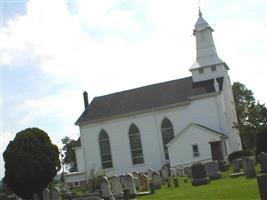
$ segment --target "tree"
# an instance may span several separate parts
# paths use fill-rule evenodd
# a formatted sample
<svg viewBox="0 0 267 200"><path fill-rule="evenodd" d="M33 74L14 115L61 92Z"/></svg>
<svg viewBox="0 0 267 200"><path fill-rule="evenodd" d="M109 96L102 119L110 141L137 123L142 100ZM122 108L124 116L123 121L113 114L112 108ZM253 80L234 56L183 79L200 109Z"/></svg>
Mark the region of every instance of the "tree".
<svg viewBox="0 0 267 200"><path fill-rule="evenodd" d="M257 135L256 140L256 153L257 155L261 153L262 152L263 152L267 153L267 128L264 128L266 129L262 129Z"/></svg>
<svg viewBox="0 0 267 200"><path fill-rule="evenodd" d="M73 149L75 147L79 145L80 139L80 138L76 141L66 136L61 140L63 145L64 145L62 149L64 154L63 163L63 164L67 166L68 171L73 172L77 171L77 165L76 161L75 152Z"/></svg>
<svg viewBox="0 0 267 200"><path fill-rule="evenodd" d="M264 104L260 104L259 102L256 102L252 91L246 88L244 84L237 82L235 82L232 87L237 115L238 123L238 124L233 125L237 128L238 128L241 135L242 144L244 149L251 149L255 148L255 144L256 136L257 132L263 128L266 127L267 123L267 110Z"/></svg>
<svg viewBox="0 0 267 200"><path fill-rule="evenodd" d="M57 173L60 169L59 151L56 145L52 144L50 139L47 133L37 128L28 128L16 134L14 140L9 143L3 155L5 163L5 176L3 182L17 195L23 198L32 199L32 195L36 193L40 195L42 191L53 179Z"/></svg>

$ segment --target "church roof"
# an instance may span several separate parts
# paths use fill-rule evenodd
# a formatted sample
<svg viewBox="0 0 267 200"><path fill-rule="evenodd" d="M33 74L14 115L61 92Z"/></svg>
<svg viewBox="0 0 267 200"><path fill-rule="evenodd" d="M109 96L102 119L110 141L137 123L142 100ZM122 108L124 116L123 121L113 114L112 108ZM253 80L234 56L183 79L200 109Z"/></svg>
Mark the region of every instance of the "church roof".
<svg viewBox="0 0 267 200"><path fill-rule="evenodd" d="M95 97L89 105L84 111L78 119L75 124L78 125L84 122L99 120L103 120L110 117L152 109L158 108L185 102L188 102L190 97L198 96L210 93L215 92L214 86L214 79L200 82L193 83L192 77L188 77L184 78L165 82L142 87L133 89L111 94L98 97ZM221 92L224 78L220 77L222 78L217 78L217 82L219 83L219 88Z"/></svg>

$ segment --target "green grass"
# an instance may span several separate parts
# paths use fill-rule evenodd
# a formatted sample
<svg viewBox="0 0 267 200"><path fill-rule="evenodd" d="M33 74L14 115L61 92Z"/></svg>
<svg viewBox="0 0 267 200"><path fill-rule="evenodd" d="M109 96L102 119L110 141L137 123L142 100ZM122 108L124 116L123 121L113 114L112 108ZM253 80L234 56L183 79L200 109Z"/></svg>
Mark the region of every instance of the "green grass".
<svg viewBox="0 0 267 200"><path fill-rule="evenodd" d="M247 200L260 199L256 178L248 179L244 176L236 178L229 178L228 175L232 171L227 171L229 172L224 173L222 178L218 180L211 181L209 184L200 186L192 186L190 179L187 183L183 183L183 178L179 180L180 184L179 188L174 188L173 183L171 188L164 186L161 190L156 190L156 194L137 198L140 200L185 200L189 199L200 200L208 200L225 199L240 200L238 199Z"/></svg>

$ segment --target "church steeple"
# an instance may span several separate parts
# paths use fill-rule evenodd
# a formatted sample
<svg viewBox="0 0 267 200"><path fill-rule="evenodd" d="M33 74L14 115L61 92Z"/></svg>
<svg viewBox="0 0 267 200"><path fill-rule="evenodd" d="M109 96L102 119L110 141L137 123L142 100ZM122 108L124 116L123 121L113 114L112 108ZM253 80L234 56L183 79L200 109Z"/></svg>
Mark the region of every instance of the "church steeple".
<svg viewBox="0 0 267 200"><path fill-rule="evenodd" d="M223 65L224 66L224 70L225 72L228 68L224 61L223 61L218 57L212 35L213 30L211 27L202 16L202 12L199 8L199 16L194 28L193 33L193 34L196 38L196 59L195 63L191 66L190 70L193 74L193 78L194 82L203 80L212 79L223 75L220 73L214 73L215 72L217 67L215 66L219 66ZM195 72L197 71L199 72L198 74L203 76L200 77L194 77L194 73L197 76ZM207 72L212 71L213 73L210 73L206 74L205 71ZM210 70L207 69L210 68Z"/></svg>

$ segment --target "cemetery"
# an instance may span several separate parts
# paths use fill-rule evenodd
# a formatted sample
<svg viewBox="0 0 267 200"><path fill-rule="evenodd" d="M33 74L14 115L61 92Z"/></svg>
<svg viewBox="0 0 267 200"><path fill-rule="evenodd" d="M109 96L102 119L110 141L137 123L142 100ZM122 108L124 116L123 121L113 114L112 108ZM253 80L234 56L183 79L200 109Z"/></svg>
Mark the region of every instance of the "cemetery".
<svg viewBox="0 0 267 200"><path fill-rule="evenodd" d="M164 165L160 171L149 169L145 172L136 172L136 171L118 176L116 175L109 177L104 176L98 177L98 187L94 189L84 186L71 188L66 185L56 186L52 189L45 188L42 193L44 200L104 200L115 200L120 199L124 200L133 199L147 200L160 199L166 199L170 200L175 199L259 199L266 200L267 190L266 191L267 182L266 165L267 157L267 153L261 153L257 163L254 157L245 157L233 160L226 170L221 173L217 161L201 162L195 163L190 167L184 168L168 168ZM33 197L34 200L41 200L36 193ZM19 199L14 196L9 196L8 200ZM87 181L89 186L90 180Z"/></svg>

